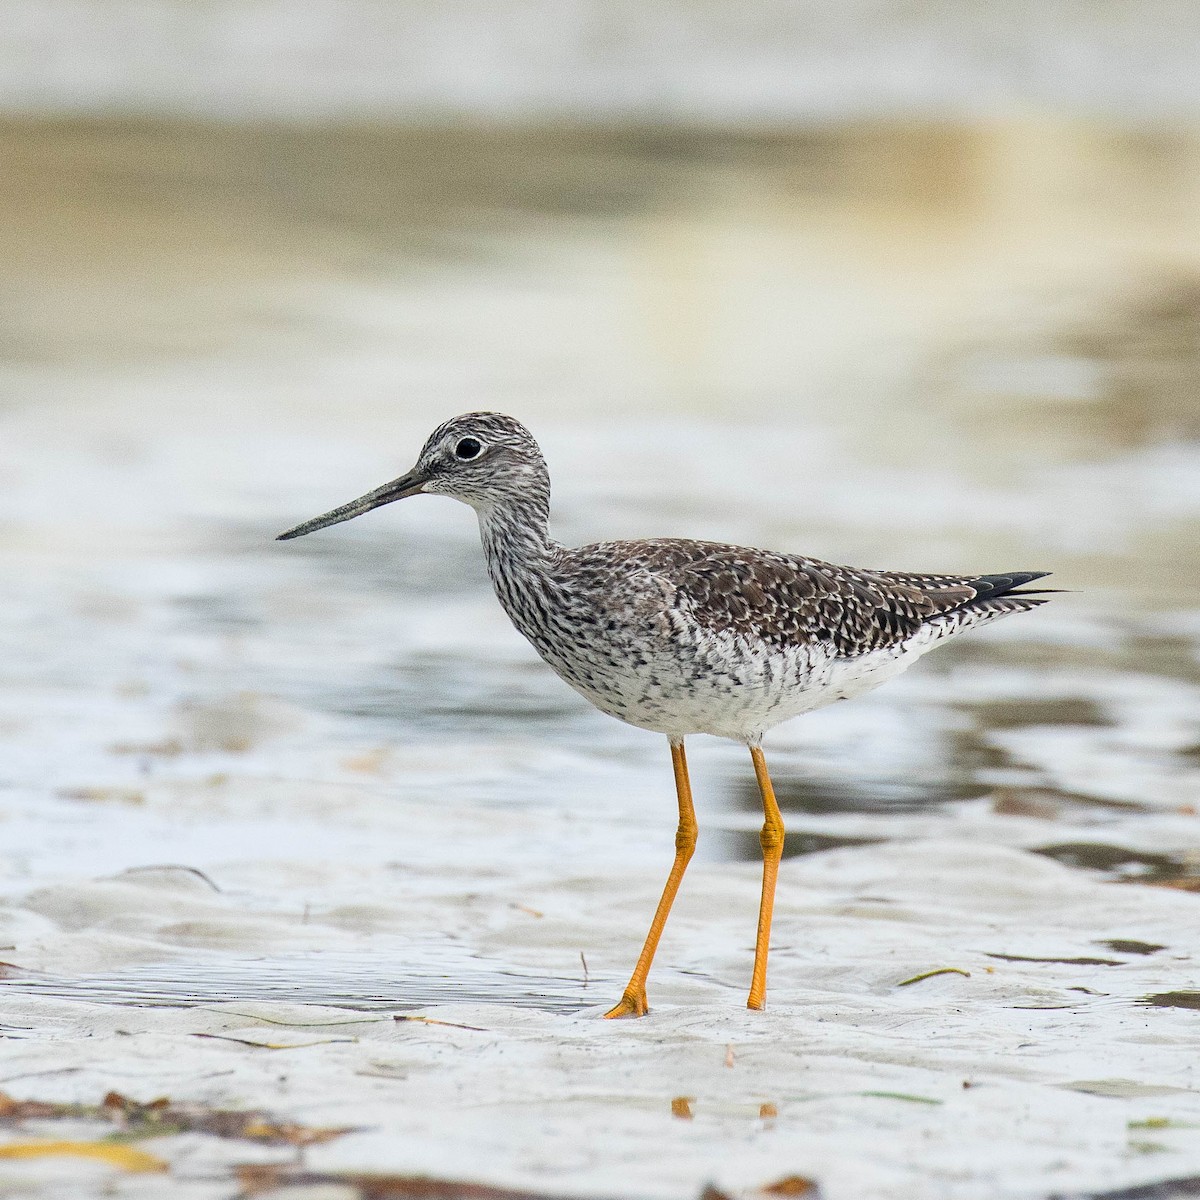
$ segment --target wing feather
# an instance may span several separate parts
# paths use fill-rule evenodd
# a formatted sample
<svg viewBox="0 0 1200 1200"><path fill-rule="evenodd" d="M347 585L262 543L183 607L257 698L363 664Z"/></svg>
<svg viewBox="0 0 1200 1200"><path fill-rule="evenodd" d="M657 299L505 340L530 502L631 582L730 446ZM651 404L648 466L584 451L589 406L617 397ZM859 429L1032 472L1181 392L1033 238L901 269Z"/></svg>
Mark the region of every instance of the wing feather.
<svg viewBox="0 0 1200 1200"><path fill-rule="evenodd" d="M620 560L625 571L652 577L662 602L706 630L752 637L778 647L828 644L838 656L852 656L903 643L930 623L959 612L963 624L1036 606L1045 597L1015 590L1045 573L1024 572L974 577L867 570L830 564L812 558L675 538L636 542L605 543L571 552L590 559L592 565Z"/></svg>

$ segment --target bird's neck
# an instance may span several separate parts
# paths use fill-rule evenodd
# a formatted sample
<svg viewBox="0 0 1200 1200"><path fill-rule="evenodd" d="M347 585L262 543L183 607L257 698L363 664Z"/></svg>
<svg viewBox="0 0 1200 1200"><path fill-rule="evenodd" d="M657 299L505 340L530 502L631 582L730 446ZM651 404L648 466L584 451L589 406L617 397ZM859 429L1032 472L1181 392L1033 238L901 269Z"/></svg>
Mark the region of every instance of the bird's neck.
<svg viewBox="0 0 1200 1200"><path fill-rule="evenodd" d="M516 574L545 576L551 570L563 548L551 535L549 529L549 487L535 487L521 495L508 495L496 503L477 509L482 541L489 573L498 588L500 577Z"/></svg>

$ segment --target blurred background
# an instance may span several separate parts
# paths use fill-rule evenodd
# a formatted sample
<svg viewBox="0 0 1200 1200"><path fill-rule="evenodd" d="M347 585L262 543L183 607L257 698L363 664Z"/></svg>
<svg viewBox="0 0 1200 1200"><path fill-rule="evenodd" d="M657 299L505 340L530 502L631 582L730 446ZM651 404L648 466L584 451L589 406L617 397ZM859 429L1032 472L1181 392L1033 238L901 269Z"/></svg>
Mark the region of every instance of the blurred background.
<svg viewBox="0 0 1200 1200"><path fill-rule="evenodd" d="M0 60L0 550L4 557L0 785L29 833L18 875L130 864L187 788L217 812L229 781L363 779L377 800L439 787L562 813L563 794L654 827L646 855L672 819L665 755L657 740L599 717L543 669L491 599L469 510L421 498L285 547L272 534L399 474L436 423L462 410L501 409L526 420L547 451L563 540L667 534L735 540L868 566L945 571L1053 570L1069 596L942 650L879 695L778 731L776 756L799 853L841 838L902 836L911 813L995 815L989 835L1046 850L1065 862L1190 885L1200 764L1200 402L1200 10L1188 3L870 2L437 3L430 0L3 0ZM738 747L706 749L695 769L726 829L704 852L754 856L754 802ZM228 832L190 830L189 859L228 852Z"/></svg>

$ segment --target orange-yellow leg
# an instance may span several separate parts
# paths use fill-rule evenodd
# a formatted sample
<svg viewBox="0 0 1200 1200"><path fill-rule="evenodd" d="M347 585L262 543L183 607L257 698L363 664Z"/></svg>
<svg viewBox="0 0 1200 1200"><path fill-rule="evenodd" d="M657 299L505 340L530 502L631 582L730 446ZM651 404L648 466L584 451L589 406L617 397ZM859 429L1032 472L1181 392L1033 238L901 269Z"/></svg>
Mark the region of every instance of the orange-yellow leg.
<svg viewBox="0 0 1200 1200"><path fill-rule="evenodd" d="M605 1014L606 1018L641 1017L649 1011L645 983L661 935L687 866L694 852L697 838L697 827L683 743L671 742L671 750L679 812L675 858L642 950L629 982L619 1003Z"/></svg>
<svg viewBox="0 0 1200 1200"><path fill-rule="evenodd" d="M766 976L775 889L784 842L784 825L761 748L752 745L750 751L764 808L764 823L760 836L763 855L763 879L753 972L747 1006L752 1009L761 1009L765 1006Z"/></svg>

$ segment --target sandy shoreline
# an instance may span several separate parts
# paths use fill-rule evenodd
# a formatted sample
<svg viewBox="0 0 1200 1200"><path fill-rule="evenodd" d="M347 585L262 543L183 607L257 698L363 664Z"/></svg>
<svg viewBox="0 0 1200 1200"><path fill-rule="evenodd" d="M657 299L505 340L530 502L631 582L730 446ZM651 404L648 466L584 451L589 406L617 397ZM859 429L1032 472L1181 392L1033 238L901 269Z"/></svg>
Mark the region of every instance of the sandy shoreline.
<svg viewBox="0 0 1200 1200"><path fill-rule="evenodd" d="M736 1194L794 1172L818 1179L826 1197L1039 1195L1100 1189L1200 1168L1192 1125L1200 1119L1195 1012L1139 1004L1139 999L1196 983L1190 950L1200 929L1194 896L1166 889L1101 883L1048 860L970 840L918 841L832 851L785 863L767 1013L743 1010L757 872L751 864L698 864L691 872L652 981L653 1016L643 1022L603 1023L659 883L641 864L598 878L530 863L516 872L487 864L506 836L532 842L528 822L491 808L449 817L410 803L394 816L391 850L420 859L451 838L467 849L457 876L410 862L402 873L327 842L316 825L297 829L293 862L200 863L221 891L189 872L164 868L48 887L3 904L4 929L27 969L114 976L146 994L158 980L188 1007L96 1003L83 982L66 999L9 979L3 986L3 1089L16 1097L96 1103L105 1092L260 1109L315 1127L351 1124L362 1129L303 1153L310 1169L428 1173L578 1195L688 1196L710 1181ZM219 1163L248 1162L247 1149L189 1135L153 1144L191 1196L228 1195L228 1182L203 1178ZM307 1002L329 989L373 1011L255 997L291 982ZM527 1007L545 975L563 1000L596 1004L573 1013ZM35 1167L4 1166L5 1187L40 1178ZM1115 953L1103 938L1163 946L1154 953ZM948 965L967 972L901 986L909 976ZM395 1023L385 1004L406 1010L447 1024ZM546 857L557 858L566 842L562 828L544 831ZM479 1000L453 999L456 968ZM691 1122L670 1115L677 1096L691 1097ZM592 976L582 987L581 949ZM41 1164L43 1186L58 1176Z"/></svg>

